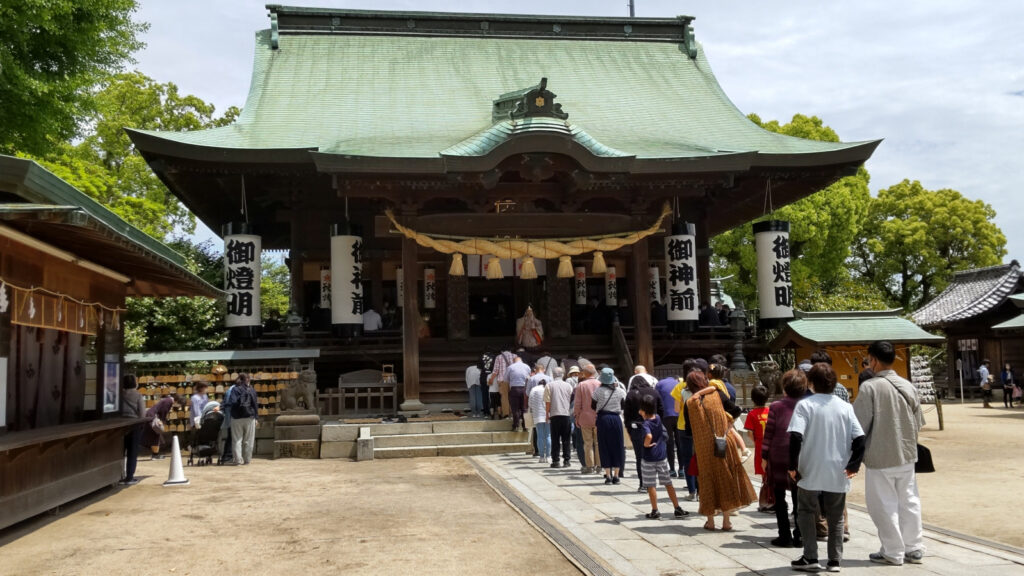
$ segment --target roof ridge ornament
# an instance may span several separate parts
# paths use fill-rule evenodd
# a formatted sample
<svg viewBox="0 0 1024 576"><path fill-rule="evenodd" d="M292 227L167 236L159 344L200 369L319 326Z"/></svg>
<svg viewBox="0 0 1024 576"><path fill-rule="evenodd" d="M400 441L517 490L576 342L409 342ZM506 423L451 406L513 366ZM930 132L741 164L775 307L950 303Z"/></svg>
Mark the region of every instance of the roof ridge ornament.
<svg viewBox="0 0 1024 576"><path fill-rule="evenodd" d="M508 96L516 96L514 107L508 113L508 119L515 120L533 117L550 117L565 120L570 116L562 110L562 105L554 102L557 95L547 90L547 77L542 77L540 83L524 92L507 94L495 101L495 111L505 107L500 104L507 103L511 100Z"/></svg>

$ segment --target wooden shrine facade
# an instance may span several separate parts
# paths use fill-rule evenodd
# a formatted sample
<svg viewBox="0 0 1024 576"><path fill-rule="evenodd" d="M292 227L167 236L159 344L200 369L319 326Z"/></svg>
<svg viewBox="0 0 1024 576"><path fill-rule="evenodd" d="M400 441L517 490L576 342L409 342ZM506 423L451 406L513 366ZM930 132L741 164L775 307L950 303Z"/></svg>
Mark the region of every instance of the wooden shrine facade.
<svg viewBox="0 0 1024 576"><path fill-rule="evenodd" d="M532 303L552 338L570 338L585 311L573 307L571 279L556 277L557 260L545 262L546 273L536 280L487 281L469 276L447 276L451 258L396 235L383 215L390 208L402 225L427 234L535 239L626 233L651 226L667 201L675 219L696 224L699 298L710 302L709 238L760 216L769 186L776 206L799 200L858 170L879 142L839 143L814 142L766 132L739 113L714 79L689 17L649 19L388 12L270 6L270 28L257 33L254 77L248 100L236 125L181 134L127 129L134 143L167 186L213 231L238 218L241 206L266 249L288 250L294 308L313 322L317 316L320 269L329 262L329 229L346 220L361 235L366 303L380 312L386 303L397 304L398 267L404 287L401 316L404 408L418 407L419 336L426 328L452 339L469 338L487 325L474 318L483 298L512 298L511 320ZM651 264L664 261L661 233L605 256L618 271L635 327L635 359L653 366L648 275ZM436 270L439 290L434 311L424 311L420 286L425 266ZM586 254L571 263L591 267Z"/></svg>

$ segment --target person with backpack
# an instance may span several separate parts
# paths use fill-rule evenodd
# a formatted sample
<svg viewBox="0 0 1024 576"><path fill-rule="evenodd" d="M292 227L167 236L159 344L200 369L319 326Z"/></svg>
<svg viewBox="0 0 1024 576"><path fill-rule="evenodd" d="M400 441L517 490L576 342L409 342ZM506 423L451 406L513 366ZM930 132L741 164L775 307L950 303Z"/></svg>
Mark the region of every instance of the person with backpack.
<svg viewBox="0 0 1024 576"><path fill-rule="evenodd" d="M256 418L258 414L258 399L255 391L250 384L249 374L241 373L228 395L227 403L231 419L230 427L233 444L232 450L233 458L232 465L246 465L250 463L254 446L255 438Z"/></svg>

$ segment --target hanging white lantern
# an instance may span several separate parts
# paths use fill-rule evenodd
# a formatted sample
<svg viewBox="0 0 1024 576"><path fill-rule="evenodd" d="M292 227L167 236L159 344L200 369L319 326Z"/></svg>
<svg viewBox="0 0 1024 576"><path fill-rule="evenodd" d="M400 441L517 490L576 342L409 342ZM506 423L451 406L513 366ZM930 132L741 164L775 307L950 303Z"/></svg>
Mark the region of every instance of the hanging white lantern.
<svg viewBox="0 0 1024 576"><path fill-rule="evenodd" d="M330 266L321 266L320 273L320 307L323 309L332 309L331 300L332 296L331 291L331 270Z"/></svg>
<svg viewBox="0 0 1024 576"><path fill-rule="evenodd" d="M651 266L649 270L648 288L651 302L661 304L662 300L661 298L660 281L660 269L656 266Z"/></svg>
<svg viewBox="0 0 1024 576"><path fill-rule="evenodd" d="M223 227L225 274L225 289L227 300L225 324L232 332L235 337L250 338L258 336L261 325L260 289L261 271L261 237L252 233L252 229L248 223L229 223Z"/></svg>
<svg viewBox="0 0 1024 576"><path fill-rule="evenodd" d="M760 313L759 318L764 327L778 326L782 321L794 318L793 307L792 284L790 270L789 222L770 220L754 223L753 228L757 258L757 272Z"/></svg>
<svg viewBox="0 0 1024 576"><path fill-rule="evenodd" d="M351 226L346 222L332 226L331 246L331 311L332 325L336 334L346 337L359 336L362 331L362 317L364 305L362 279L362 240L360 236L354 235Z"/></svg>
<svg viewBox="0 0 1024 576"><path fill-rule="evenodd" d="M404 273L402 267L396 267L396 289L397 307L404 307Z"/></svg>
<svg viewBox="0 0 1024 576"><path fill-rule="evenodd" d="M575 304L578 305L583 306L587 304L587 288L586 283L587 275L585 266L578 266L574 268L574 282Z"/></svg>
<svg viewBox="0 0 1024 576"><path fill-rule="evenodd" d="M436 270L433 268L424 268L424 289L423 300L425 309L434 309L436 306Z"/></svg>
<svg viewBox="0 0 1024 576"><path fill-rule="evenodd" d="M606 305L610 307L618 307L617 280L616 268L613 266L606 266L605 277Z"/></svg>
<svg viewBox="0 0 1024 576"><path fill-rule="evenodd" d="M699 298L697 276L696 244L695 225L691 223L675 222L672 227L672 234L665 238L667 319L671 322L697 322L699 315Z"/></svg>

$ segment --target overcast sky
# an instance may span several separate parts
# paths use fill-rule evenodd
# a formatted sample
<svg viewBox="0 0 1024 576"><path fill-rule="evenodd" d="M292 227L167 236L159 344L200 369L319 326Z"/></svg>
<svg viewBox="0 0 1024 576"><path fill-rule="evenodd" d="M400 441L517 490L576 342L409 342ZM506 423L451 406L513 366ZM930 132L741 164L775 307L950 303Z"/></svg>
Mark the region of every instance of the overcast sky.
<svg viewBox="0 0 1024 576"><path fill-rule="evenodd" d="M906 178L920 180L927 189L952 188L973 199L982 199L998 211L996 221L1008 238L1008 259L1024 257L1024 114L1024 41L1020 32L1024 3L1012 0L980 2L861 0L857 2L700 0L687 2L637 0L636 16L660 17L684 14L696 17L694 29L725 92L742 111L786 122L796 113L819 116L846 141L885 138L868 164L873 194ZM141 0L139 19L151 23L144 50L137 55L139 70L161 82L170 81L222 109L232 105L243 106L249 85L256 30L270 27L263 0ZM489 0L459 2L378 0L371 2L296 0L295 5L377 9L628 16L626 0L551 1L523 0L514 3Z"/></svg>

